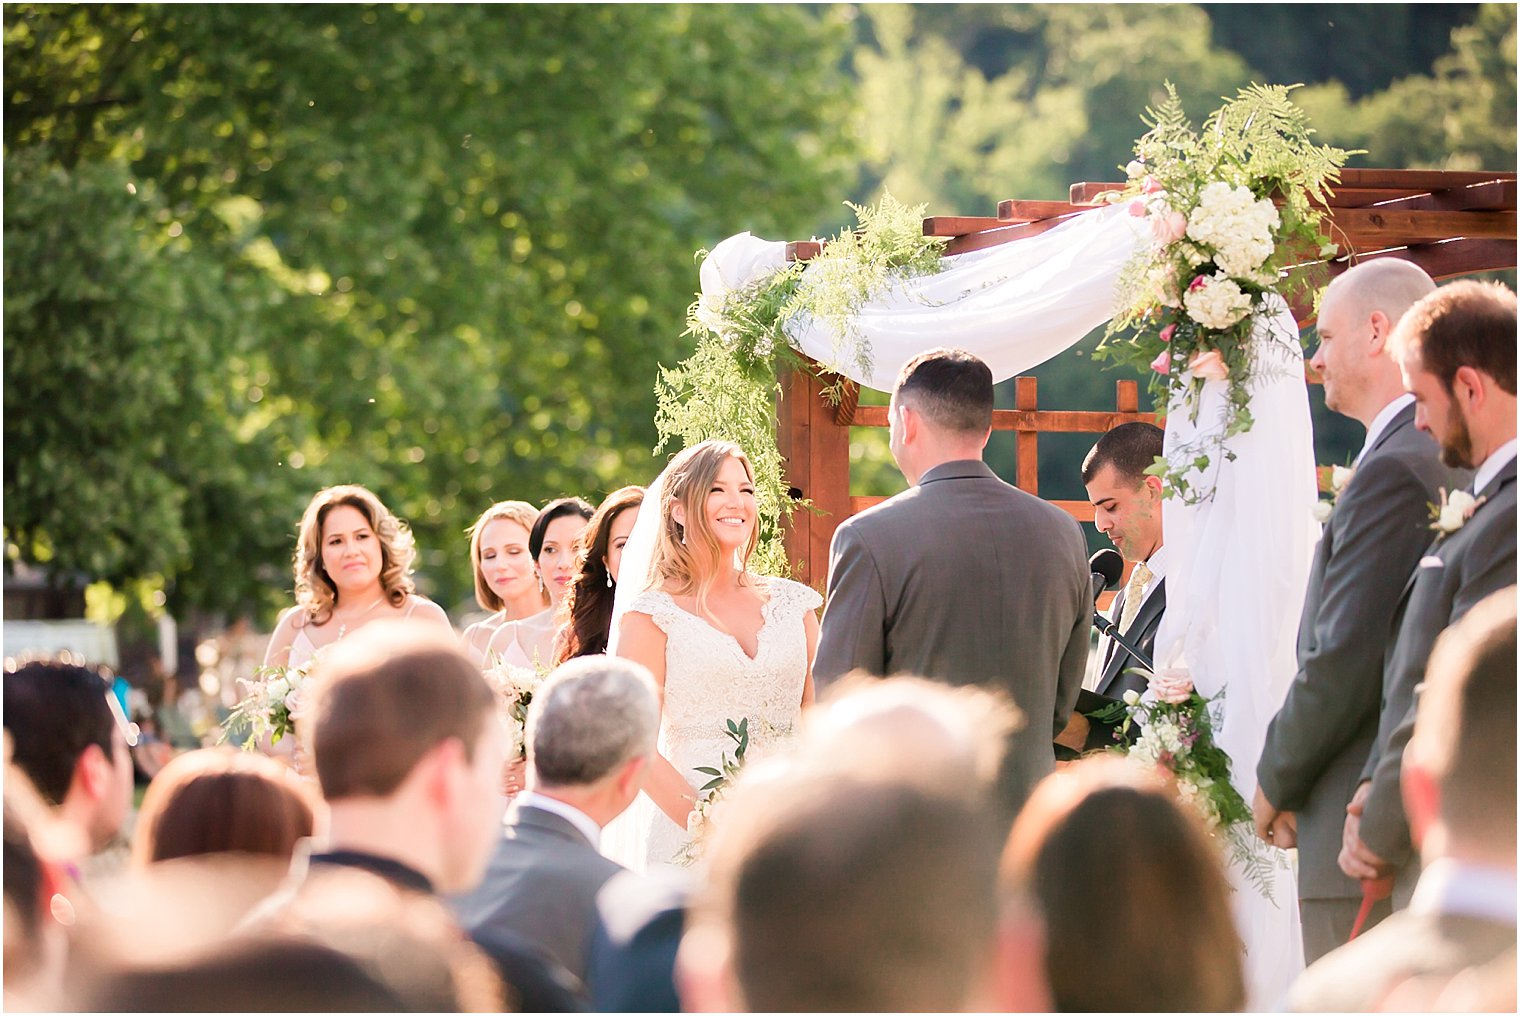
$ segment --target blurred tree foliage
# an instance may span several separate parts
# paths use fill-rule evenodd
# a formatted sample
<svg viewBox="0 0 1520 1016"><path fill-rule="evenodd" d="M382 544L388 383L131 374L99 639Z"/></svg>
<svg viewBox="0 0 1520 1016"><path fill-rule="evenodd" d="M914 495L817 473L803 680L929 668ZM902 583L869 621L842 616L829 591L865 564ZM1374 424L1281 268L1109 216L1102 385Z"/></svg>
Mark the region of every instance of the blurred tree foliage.
<svg viewBox="0 0 1520 1016"><path fill-rule="evenodd" d="M837 207L850 178L845 24L840 14L780 6L78 6L14 4L5 7L6 538L18 556L120 585L147 574L166 577L170 609L245 611L283 601L295 523L313 491L334 481L367 483L418 531L423 587L452 609L469 595L464 528L493 500L599 493L652 475L654 364L680 357L680 323L696 279L691 252L743 227L768 235L806 235Z"/></svg>

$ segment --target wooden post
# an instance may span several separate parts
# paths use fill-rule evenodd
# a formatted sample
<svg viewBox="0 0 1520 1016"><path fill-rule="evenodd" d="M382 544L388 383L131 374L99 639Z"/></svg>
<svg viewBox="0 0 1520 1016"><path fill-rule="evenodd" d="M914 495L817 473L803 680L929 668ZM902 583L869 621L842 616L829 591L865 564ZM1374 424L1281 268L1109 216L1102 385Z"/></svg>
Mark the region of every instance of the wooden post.
<svg viewBox="0 0 1520 1016"><path fill-rule="evenodd" d="M1016 433L1016 486L1030 494L1038 495L1038 434L1035 429L1020 429ZM1037 410L1038 379L1031 376L1018 376L1015 381L1015 410L1033 413Z"/></svg>
<svg viewBox="0 0 1520 1016"><path fill-rule="evenodd" d="M793 496L811 501L811 507L795 510L784 538L787 555L796 579L822 591L827 579L829 550L835 528L850 515L849 426L838 419L838 410L824 395L824 386L806 368L784 368L778 378L781 389L778 410L778 447L784 462L784 474Z"/></svg>

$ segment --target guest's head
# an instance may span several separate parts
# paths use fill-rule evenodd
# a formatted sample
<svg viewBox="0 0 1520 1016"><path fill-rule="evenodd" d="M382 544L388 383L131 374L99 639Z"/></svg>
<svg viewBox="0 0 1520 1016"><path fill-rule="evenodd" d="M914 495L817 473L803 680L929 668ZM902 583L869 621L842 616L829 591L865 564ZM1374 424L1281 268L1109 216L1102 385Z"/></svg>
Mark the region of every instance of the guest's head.
<svg viewBox="0 0 1520 1016"><path fill-rule="evenodd" d="M448 633L433 625L400 621L382 630L361 629L335 644L315 665L312 701L297 721L310 753L322 795L329 806L332 845L388 855L409 864L429 878L440 892L462 892L477 883L494 840L503 806L499 793L500 772L505 760L505 740L490 687Z"/></svg>
<svg viewBox="0 0 1520 1016"><path fill-rule="evenodd" d="M696 910L679 962L684 1007L689 1011L957 1011L982 1005L991 969L997 916L995 898L996 843L985 812L958 796L930 792L904 784L794 771L785 776L741 785L726 804L712 845L710 897Z"/></svg>
<svg viewBox="0 0 1520 1016"><path fill-rule="evenodd" d="M623 550L638 516L645 492L641 486L626 486L612 493L598 506L582 536L576 569L565 604L569 618L560 652L561 660L605 652L608 640L617 578Z"/></svg>
<svg viewBox="0 0 1520 1016"><path fill-rule="evenodd" d="M1022 725L1022 717L1009 700L996 691L971 685L955 687L913 676L878 679L858 670L830 687L817 705L804 714L800 751L808 767L830 772L846 772L864 779L904 782L930 790L961 796L982 805L994 794L1009 733Z"/></svg>
<svg viewBox="0 0 1520 1016"><path fill-rule="evenodd" d="M1404 386L1416 399L1416 426L1430 433L1440 443L1442 462L1455 467L1477 468L1498 448L1516 437L1516 295L1500 283L1461 280L1441 287L1413 305L1399 322L1391 341L1391 351L1400 368Z"/></svg>
<svg viewBox="0 0 1520 1016"><path fill-rule="evenodd" d="M61 660L36 660L7 668L3 678L3 724L12 745L12 760L47 802L57 809L58 816L79 830L92 851L101 849L118 833L131 806L133 767L129 745L135 738L111 692L108 681L95 670Z"/></svg>
<svg viewBox="0 0 1520 1016"><path fill-rule="evenodd" d="M185 857L228 852L265 855L289 860L298 841L314 833L316 810L320 803L304 782L279 761L260 755L228 749L201 749L173 758L153 779L143 799L134 836L133 861L138 866Z"/></svg>
<svg viewBox="0 0 1520 1016"><path fill-rule="evenodd" d="M529 549L536 566L539 580L554 607L558 608L565 596L573 576L581 537L594 512L591 505L579 497L567 497L550 502L538 515L529 533Z"/></svg>
<svg viewBox="0 0 1520 1016"><path fill-rule="evenodd" d="M505 609L513 620L539 612L549 605L548 595L539 582L530 545L530 534L540 512L524 501L504 501L494 504L483 513L470 528L470 554L473 567L476 600L482 608L494 612Z"/></svg>
<svg viewBox="0 0 1520 1016"><path fill-rule="evenodd" d="M623 811L637 796L655 748L660 718L659 696L648 670L634 661L600 655L573 660L559 666L536 692L527 717L526 738L529 789L568 802L603 826Z"/></svg>
<svg viewBox="0 0 1520 1016"><path fill-rule="evenodd" d="M334 605L345 595L360 602L380 590L393 606L400 606L415 588L410 574L415 556L414 540L408 527L391 513L372 492L358 485L342 485L322 489L311 501L301 519L294 562L296 600L311 620L321 623L331 616Z"/></svg>
<svg viewBox="0 0 1520 1016"><path fill-rule="evenodd" d="M1145 473L1163 453L1164 431L1150 423L1133 422L1115 427L1104 433L1088 454L1082 465L1081 478L1094 509L1094 523L1097 530L1107 536L1127 560L1147 561L1163 543L1161 500L1163 485L1159 477Z"/></svg>
<svg viewBox="0 0 1520 1016"><path fill-rule="evenodd" d="M728 566L743 572L759 540L758 514L752 465L740 446L729 441L709 440L685 449L671 460L662 499L660 531L650 572L676 594L693 595L704 610L707 594L716 578Z"/></svg>
<svg viewBox="0 0 1520 1016"><path fill-rule="evenodd" d="M911 484L915 484L926 471L945 462L980 458L990 433L994 400L992 373L985 363L966 351L941 348L922 353L910 360L901 370L891 396L889 410L890 447L897 464Z"/></svg>
<svg viewBox="0 0 1520 1016"><path fill-rule="evenodd" d="M3 869L4 875L3 942L4 1007L9 1011L55 1010L62 985L67 949L65 930L52 916L50 902L59 888L54 859L47 853L45 828L56 822L24 774L7 764L3 795Z"/></svg>
<svg viewBox="0 0 1520 1016"><path fill-rule="evenodd" d="M1326 406L1369 427L1378 413L1403 391L1397 364L1387 354L1390 337L1401 318L1410 307L1435 290L1435 283L1420 267L1399 258L1379 258L1355 266L1334 279L1323 293L1317 322L1319 345L1310 362L1322 379Z"/></svg>
<svg viewBox="0 0 1520 1016"><path fill-rule="evenodd" d="M1513 585L1486 597L1438 637L1430 657L1413 733L1404 756L1401 785L1412 830L1427 861L1443 856L1513 868L1516 862L1516 656L1517 597Z"/></svg>
<svg viewBox="0 0 1520 1016"><path fill-rule="evenodd" d="M1033 899L1044 917L1048 942L1047 969L1056 1011L1237 1011L1245 1004L1240 941L1232 923L1230 893L1217 847L1210 840L1199 817L1184 810L1168 785L1115 758L1083 760L1043 780L1014 824L1003 862L1004 891Z"/></svg>

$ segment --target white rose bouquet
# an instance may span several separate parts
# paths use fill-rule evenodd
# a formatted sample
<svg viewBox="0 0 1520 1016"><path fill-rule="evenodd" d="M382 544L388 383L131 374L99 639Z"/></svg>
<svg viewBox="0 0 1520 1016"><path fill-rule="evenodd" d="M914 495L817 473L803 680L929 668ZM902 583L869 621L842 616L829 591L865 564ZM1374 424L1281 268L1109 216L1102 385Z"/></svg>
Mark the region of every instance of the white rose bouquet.
<svg viewBox="0 0 1520 1016"><path fill-rule="evenodd" d="M538 669L507 664L498 659L485 670L483 675L497 696L500 714L505 722L511 739L509 760L526 758L525 728L528 710L537 689L543 682L545 674Z"/></svg>
<svg viewBox="0 0 1520 1016"><path fill-rule="evenodd" d="M267 735L272 745L294 732L296 720L303 706L312 665L316 662L314 658L300 667L260 667L252 679L239 679L238 683L242 688L242 697L223 722L219 743L224 743L239 730L245 731L241 746L244 750L253 750Z"/></svg>

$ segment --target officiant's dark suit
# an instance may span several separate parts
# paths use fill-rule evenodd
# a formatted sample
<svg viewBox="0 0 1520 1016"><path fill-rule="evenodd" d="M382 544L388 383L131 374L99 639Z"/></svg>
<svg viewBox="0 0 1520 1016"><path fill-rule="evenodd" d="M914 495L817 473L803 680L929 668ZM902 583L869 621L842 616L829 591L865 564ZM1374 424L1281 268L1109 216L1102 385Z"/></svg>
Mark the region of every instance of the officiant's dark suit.
<svg viewBox="0 0 1520 1016"><path fill-rule="evenodd" d="M1091 692L1082 691L1075 709L1087 714L1122 700L1126 692L1144 693L1148 685L1148 678L1136 668L1145 668L1145 663L1110 638L1099 681ZM1129 629L1120 633L1147 657L1153 660L1155 639L1165 610L1165 580L1163 576L1145 598ZM1117 743L1116 735L1123 721L1106 722L1093 719L1090 724L1084 747L1084 753L1111 747ZM1122 617L1127 591L1122 589L1113 601L1112 611L1115 618Z"/></svg>
<svg viewBox="0 0 1520 1016"><path fill-rule="evenodd" d="M813 673L819 688L857 668L876 675L915 674L957 685L975 684L1005 690L1026 719L1011 739L1000 777L1000 796L1011 819L1037 781L1054 769L1053 735L1065 727L1080 689L1089 645L1092 594L1084 539L1075 520L1059 508L1002 482L979 458L991 427L992 376L982 362L958 351L934 351L912 360L900 375L891 410L893 455L914 487L844 522L835 533L830 556L829 594Z"/></svg>
<svg viewBox="0 0 1520 1016"><path fill-rule="evenodd" d="M1299 889L1307 961L1311 962L1347 940L1362 897L1361 885L1341 872L1338 860L1346 811L1377 733L1387 638L1378 633L1391 633L1401 588L1432 540L1427 505L1438 498L1437 489L1463 485L1471 474L1441 465L1436 441L1415 428L1413 403L1401 409L1364 455L1337 500L1315 551L1298 633L1298 673L1279 712L1270 725L1256 775L1263 792L1278 809L1297 813Z"/></svg>

